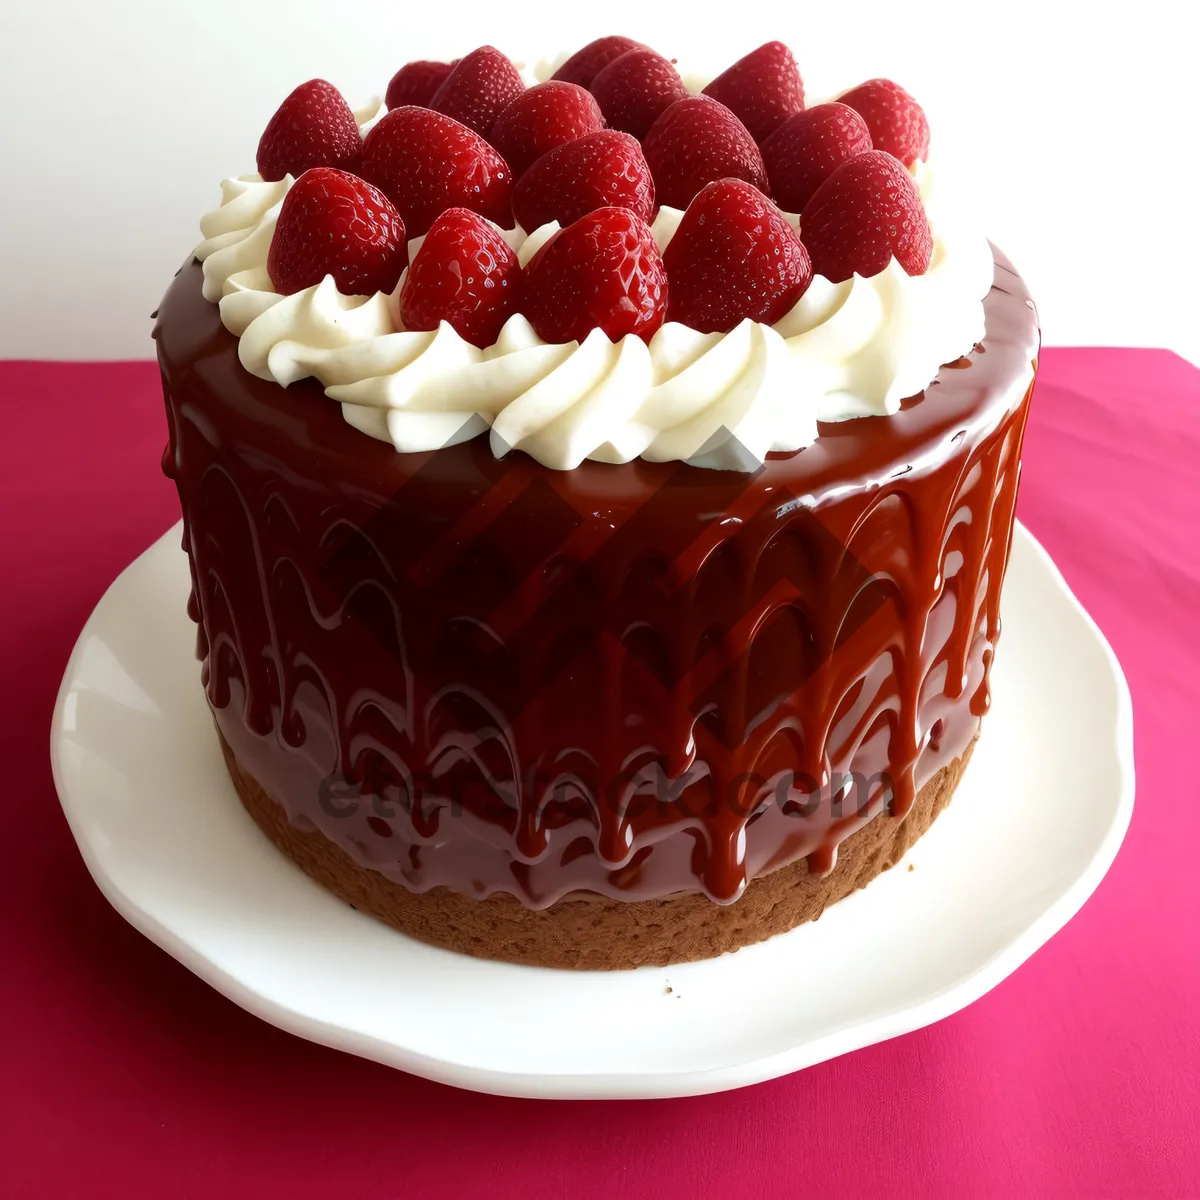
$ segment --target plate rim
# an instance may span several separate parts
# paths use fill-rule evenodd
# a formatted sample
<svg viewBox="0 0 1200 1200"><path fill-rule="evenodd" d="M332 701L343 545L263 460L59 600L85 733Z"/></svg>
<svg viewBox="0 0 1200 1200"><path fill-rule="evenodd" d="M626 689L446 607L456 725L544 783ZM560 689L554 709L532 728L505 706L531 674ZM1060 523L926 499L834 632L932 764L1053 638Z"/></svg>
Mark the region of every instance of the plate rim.
<svg viewBox="0 0 1200 1200"><path fill-rule="evenodd" d="M201 949L134 899L115 882L82 826L78 797L72 797L61 755L66 744L65 708L78 678L84 648L112 591L162 543L179 535L179 521L146 548L112 580L90 613L73 645L57 694L50 727L50 756L54 782L68 825L90 875L113 908L132 926L222 995L257 1017L293 1035L447 1085L499 1096L546 1099L650 1099L710 1094L763 1082L930 1025L972 1004L1014 972L1080 912L1114 862L1132 818L1135 795L1132 698L1118 658L1099 627L1070 588L1052 557L1022 522L1014 522L1013 540L1022 539L1100 650L1114 689L1113 749L1119 782L1114 814L1090 859L1067 889L1002 948L969 973L924 998L845 1025L772 1054L698 1070L547 1075L543 1073L479 1067L432 1056L361 1031L350 1030L263 995L207 956Z"/></svg>

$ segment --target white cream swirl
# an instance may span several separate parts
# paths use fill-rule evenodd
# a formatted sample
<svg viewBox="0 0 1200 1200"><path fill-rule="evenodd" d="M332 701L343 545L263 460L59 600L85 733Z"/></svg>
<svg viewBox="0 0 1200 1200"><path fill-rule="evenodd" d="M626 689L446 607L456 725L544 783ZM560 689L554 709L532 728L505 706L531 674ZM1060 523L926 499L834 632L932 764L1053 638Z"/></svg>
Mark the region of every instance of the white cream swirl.
<svg viewBox="0 0 1200 1200"><path fill-rule="evenodd" d="M682 460L720 469L754 470L771 451L795 451L816 439L818 422L894 413L904 397L923 390L943 364L965 354L984 334L983 298L991 287L994 263L983 235L947 217L924 163L915 171L934 233L934 256L927 274L910 278L894 260L880 275L833 284L818 276L796 306L772 327L746 320L726 334L703 334L674 322L664 325L648 344L631 335L614 344L596 330L581 343L545 344L521 315L510 318L494 345L480 351L446 323L430 333L398 328L396 293L343 297L330 278L288 297L275 294L266 270L267 257L281 202L294 181L267 182L247 175L222 183L222 204L201 221L205 297L219 302L222 323L239 338L239 358L249 372L285 386L307 376L317 378L352 426L405 452L436 449L489 431L496 456L520 449L551 469L572 469L585 459L611 463ZM555 223L530 232L505 231L523 265L558 229ZM666 248L683 214L663 207L652 226L659 249ZM382 112L377 102L358 116L364 128Z"/></svg>

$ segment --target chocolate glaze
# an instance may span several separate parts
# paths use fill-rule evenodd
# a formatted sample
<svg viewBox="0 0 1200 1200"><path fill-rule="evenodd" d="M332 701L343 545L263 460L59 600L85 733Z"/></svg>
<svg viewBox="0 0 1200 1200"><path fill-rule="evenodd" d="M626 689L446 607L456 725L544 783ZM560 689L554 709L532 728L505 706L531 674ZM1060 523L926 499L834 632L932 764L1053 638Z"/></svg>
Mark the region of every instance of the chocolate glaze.
<svg viewBox="0 0 1200 1200"><path fill-rule="evenodd" d="M202 300L200 266L186 265L164 298L156 328L170 433L163 463L181 498L204 685L216 722L238 759L302 828L317 828L357 859L420 892L437 885L480 896L503 890L538 908L574 892L638 899L702 890L716 902L735 901L748 881L805 855L814 871L831 869L839 842L887 806L903 815L920 785L970 745L985 711L1038 337L1036 314L1021 280L998 254L984 342L891 416L821 426L817 443L795 455L775 456L755 475L645 462L553 472L519 454L496 462L485 437L429 454L403 454L352 429L312 379L285 389L247 374L215 306Z"/></svg>

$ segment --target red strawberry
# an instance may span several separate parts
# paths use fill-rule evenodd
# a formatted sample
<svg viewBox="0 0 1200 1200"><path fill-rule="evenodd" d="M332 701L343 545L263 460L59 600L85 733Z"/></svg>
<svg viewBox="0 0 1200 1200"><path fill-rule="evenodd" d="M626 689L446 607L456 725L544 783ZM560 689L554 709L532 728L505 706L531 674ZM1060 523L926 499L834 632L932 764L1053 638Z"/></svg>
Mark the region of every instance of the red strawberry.
<svg viewBox="0 0 1200 1200"><path fill-rule="evenodd" d="M399 314L405 330L435 330L441 320L448 321L463 338L481 348L494 344L507 318L519 308L521 273L516 255L492 224L465 208L451 208L442 213L433 224L410 267L399 297Z"/></svg>
<svg viewBox="0 0 1200 1200"><path fill-rule="evenodd" d="M920 105L899 85L887 79L871 79L839 97L839 102L853 109L862 116L870 132L874 148L892 154L907 166L928 156L930 133L927 119Z"/></svg>
<svg viewBox="0 0 1200 1200"><path fill-rule="evenodd" d="M603 128L604 118L596 101L590 93L578 85L559 81L549 81L535 86L523 92L500 114L492 128L490 140L505 158L516 175L520 175L545 153L557 146Z"/></svg>
<svg viewBox="0 0 1200 1200"><path fill-rule="evenodd" d="M572 224L587 213L606 206L618 206L628 209L647 223L652 219L655 208L654 181L636 138L613 130L602 130L557 147L542 157L521 178L513 191L513 212L518 223L527 233L552 220L564 226Z"/></svg>
<svg viewBox="0 0 1200 1200"><path fill-rule="evenodd" d="M519 73L510 60L493 47L484 45L461 59L435 93L428 107L453 118L487 138L498 115L525 89Z"/></svg>
<svg viewBox="0 0 1200 1200"><path fill-rule="evenodd" d="M752 186L740 180L724 179L706 185L689 206L663 256L671 286L668 318L703 332L727 332L746 318L772 325L788 313L809 286L813 274L809 256L797 233L774 204Z"/></svg>
<svg viewBox="0 0 1200 1200"><path fill-rule="evenodd" d="M919 193L906 167L890 153L873 149L847 160L821 185L806 206L801 217L801 229L816 272L833 282L842 282L854 274L869 278L884 270L893 256L909 275L921 275L928 269L932 253L932 236Z"/></svg>
<svg viewBox="0 0 1200 1200"><path fill-rule="evenodd" d="M447 63L425 60L419 60L404 65L392 78L388 85L385 98L386 107L390 109L411 105L428 106L438 89L448 76L458 61Z"/></svg>
<svg viewBox="0 0 1200 1200"><path fill-rule="evenodd" d="M702 95L687 97L671 106L658 118L643 142L643 152L653 174L658 203L685 210L694 197L707 183L724 178L741 178L766 193L768 184L761 154L750 134L730 110L714 99Z"/></svg>
<svg viewBox="0 0 1200 1200"><path fill-rule="evenodd" d="M784 211L801 213L815 191L841 163L858 154L872 149L872 140L866 124L857 112L840 103L826 103L797 113L782 124L762 144L761 149L774 199Z"/></svg>
<svg viewBox="0 0 1200 1200"><path fill-rule="evenodd" d="M756 141L760 143L784 121L804 108L804 90L796 61L790 50L782 42L775 41L765 44L736 62L704 89L704 93L726 105L743 123Z"/></svg>
<svg viewBox="0 0 1200 1200"><path fill-rule="evenodd" d="M421 107L407 106L388 112L369 132L363 146L362 175L381 189L402 213L410 238L424 234L440 213L453 206L467 207L505 227L511 226L512 173L503 159L480 135L446 116Z"/></svg>
<svg viewBox="0 0 1200 1200"><path fill-rule="evenodd" d="M377 188L355 176L333 168L317 167L304 172L288 192L282 204L268 254L267 270L276 291L287 296L320 282L327 275L332 275L338 290L346 295L368 295L393 291L407 260L404 223L395 208Z"/></svg>
<svg viewBox="0 0 1200 1200"><path fill-rule="evenodd" d="M570 56L554 74L553 79L575 83L586 88L590 87L596 75L608 64L628 51L637 48L645 48L639 43L626 37L614 35L596 39Z"/></svg>
<svg viewBox="0 0 1200 1200"><path fill-rule="evenodd" d="M551 344L583 339L597 327L614 342L631 333L648 341L663 323L667 299L667 274L648 225L625 208L606 207L590 213L553 236L527 264L524 274L524 313L540 337Z"/></svg>
<svg viewBox="0 0 1200 1200"><path fill-rule="evenodd" d="M277 181L289 173L297 177L311 167L328 166L349 170L356 170L362 147L362 140L352 111L340 92L324 79L313 79L297 87L285 100L272 117L260 139L257 151L257 168L264 180Z"/></svg>
<svg viewBox="0 0 1200 1200"><path fill-rule="evenodd" d="M689 94L674 66L652 50L642 48L628 51L612 62L597 74L591 85L591 90L610 127L630 133L639 139L644 137L662 112Z"/></svg>

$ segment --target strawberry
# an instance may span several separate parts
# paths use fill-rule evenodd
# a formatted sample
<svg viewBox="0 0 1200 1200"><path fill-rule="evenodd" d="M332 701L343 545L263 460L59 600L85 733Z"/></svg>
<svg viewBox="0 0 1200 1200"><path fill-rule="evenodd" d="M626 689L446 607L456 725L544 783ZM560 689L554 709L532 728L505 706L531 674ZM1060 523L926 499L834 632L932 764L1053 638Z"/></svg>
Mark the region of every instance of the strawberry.
<svg viewBox="0 0 1200 1200"><path fill-rule="evenodd" d="M640 48L626 52L600 71L592 82L591 90L610 127L627 132L640 139L646 135L658 116L670 106L689 94L674 66L652 50Z"/></svg>
<svg viewBox="0 0 1200 1200"><path fill-rule="evenodd" d="M553 79L570 82L589 89L596 75L611 62L630 50L644 48L640 43L626 37L613 35L596 39L570 56L554 74Z"/></svg>
<svg viewBox="0 0 1200 1200"><path fill-rule="evenodd" d="M544 154L555 147L603 128L604 118L596 101L590 93L578 85L559 81L551 81L534 86L518 95L498 117L492 129L490 140L518 177Z"/></svg>
<svg viewBox="0 0 1200 1200"><path fill-rule="evenodd" d="M820 185L843 161L872 148L871 134L859 113L840 103L825 103L795 114L778 127L762 144L761 149L773 197L780 207L787 212L800 213Z"/></svg>
<svg viewBox="0 0 1200 1200"><path fill-rule="evenodd" d="M434 330L444 319L466 340L481 348L494 344L507 318L519 308L521 274L517 257L494 225L466 208L450 208L437 217L409 269L399 297L399 316L405 330Z"/></svg>
<svg viewBox="0 0 1200 1200"><path fill-rule="evenodd" d="M810 285L813 267L800 238L777 207L753 186L740 180L724 179L706 185L690 204L665 252L664 259L670 281L669 320L680 322L702 332L727 332L746 318L772 325L786 315Z"/></svg>
<svg viewBox="0 0 1200 1200"><path fill-rule="evenodd" d="M731 111L714 99L700 95L685 98L672 105L656 121L643 142L643 152L653 174L658 203L684 210L706 183L727 177L744 179L765 193L769 187L761 154L750 134Z"/></svg>
<svg viewBox="0 0 1200 1200"><path fill-rule="evenodd" d="M774 41L765 44L736 62L705 88L703 93L725 104L744 124L756 142L760 143L786 119L804 108L804 90L796 61L790 50L782 42Z"/></svg>
<svg viewBox="0 0 1200 1200"><path fill-rule="evenodd" d="M525 89L519 73L510 60L493 47L484 45L462 58L445 79L429 103L429 107L451 117L487 139L497 116Z"/></svg>
<svg viewBox="0 0 1200 1200"><path fill-rule="evenodd" d="M393 291L407 260L404 223L393 205L379 190L358 177L330 167L314 167L303 173L284 198L268 253L267 271L278 294L289 295L318 283L327 275L332 275L338 290L347 295L368 295Z"/></svg>
<svg viewBox="0 0 1200 1200"><path fill-rule="evenodd" d="M410 238L424 234L440 213L453 206L467 207L505 227L511 226L512 174L503 158L478 134L449 117L421 107L407 106L388 112L370 131L363 144L362 175L384 192L402 214Z"/></svg>
<svg viewBox="0 0 1200 1200"><path fill-rule="evenodd" d="M626 208L605 207L590 213L556 234L535 254L524 270L524 313L541 339L554 344L584 340L590 331L599 327L614 343L629 333L648 341L663 323L667 299L667 274L648 225Z"/></svg>
<svg viewBox="0 0 1200 1200"><path fill-rule="evenodd" d="M862 116L870 132L874 148L892 154L908 167L918 159L924 160L928 155L930 134L927 118L919 104L899 85L889 80L880 78L867 81L839 97L839 102L853 109Z"/></svg>
<svg viewBox="0 0 1200 1200"><path fill-rule="evenodd" d="M324 79L312 79L293 90L272 117L262 135L257 150L257 168L264 181L278 181L288 174L298 177L311 167L328 166L355 171L362 148L362 140L352 111L340 92Z"/></svg>
<svg viewBox="0 0 1200 1200"><path fill-rule="evenodd" d="M815 271L836 284L856 274L869 278L883 271L894 256L908 275L921 275L928 269L932 253L932 236L919 192L904 164L886 151L872 150L853 157L838 167L814 194L802 212L801 228Z"/></svg>
<svg viewBox="0 0 1200 1200"><path fill-rule="evenodd" d="M636 137L612 130L602 130L557 147L542 157L521 178L513 191L513 212L518 223L527 233L552 220L566 227L597 208L615 205L628 209L647 223L652 219L655 208L654 182Z"/></svg>
<svg viewBox="0 0 1200 1200"><path fill-rule="evenodd" d="M425 60L419 60L404 65L392 78L388 85L385 97L386 108L390 109L411 105L428 106L438 89L448 76L458 61L447 63Z"/></svg>

